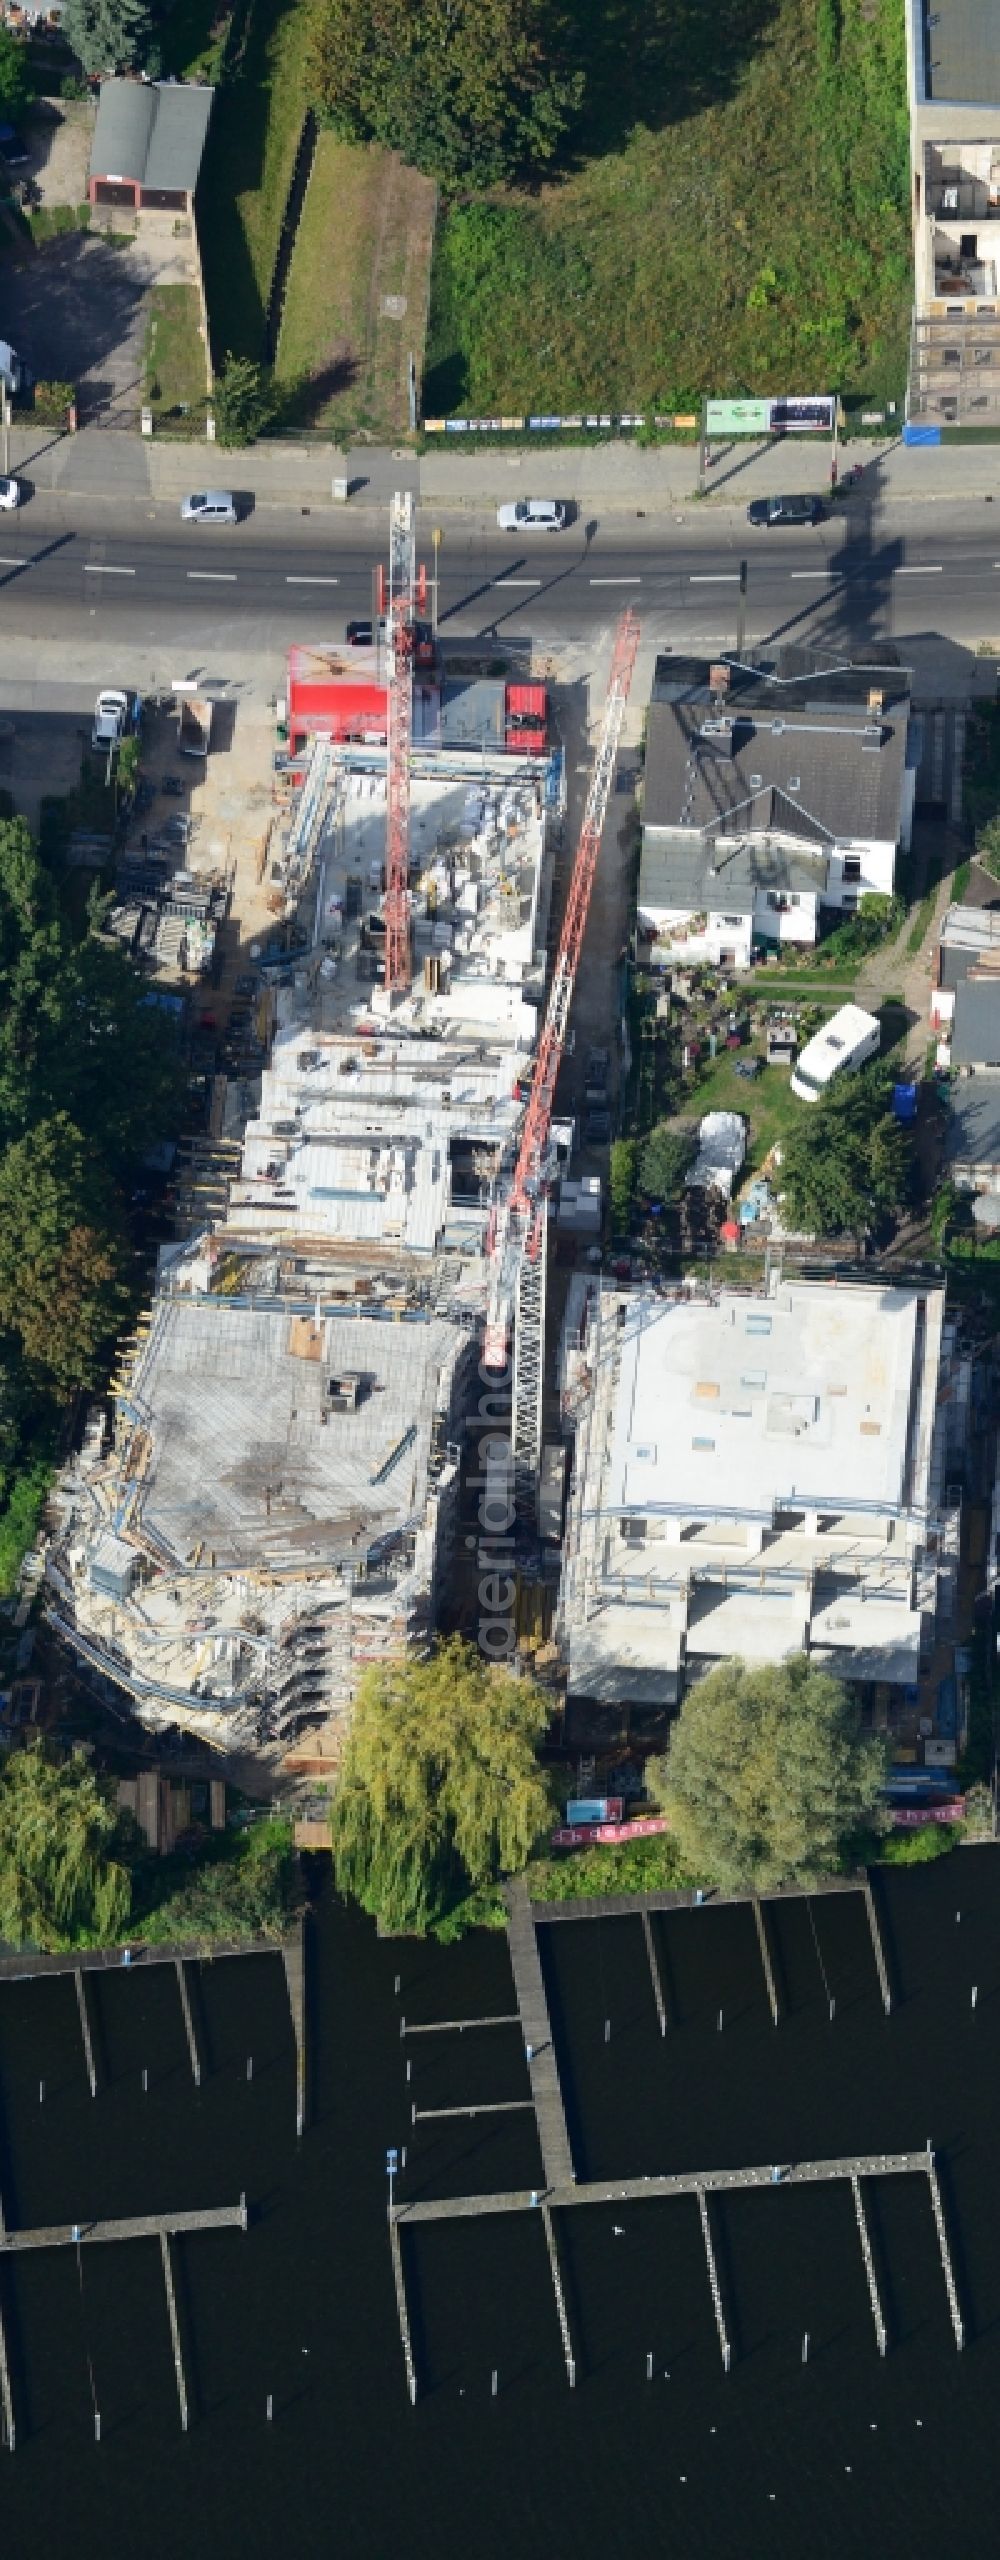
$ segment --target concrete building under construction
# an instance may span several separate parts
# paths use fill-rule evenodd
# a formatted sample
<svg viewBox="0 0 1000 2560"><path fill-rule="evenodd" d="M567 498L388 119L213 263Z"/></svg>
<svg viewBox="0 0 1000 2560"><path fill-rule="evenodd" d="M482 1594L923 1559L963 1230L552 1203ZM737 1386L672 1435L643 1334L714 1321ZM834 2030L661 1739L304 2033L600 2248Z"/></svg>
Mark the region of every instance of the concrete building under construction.
<svg viewBox="0 0 1000 2560"><path fill-rule="evenodd" d="M692 1680L729 1655L765 1663L802 1651L861 1690L877 1721L894 1726L897 1709L934 1709L922 1690L956 1610L961 1505L951 1479L954 1429L961 1435L963 1366L941 1288L781 1280L776 1272L769 1291L757 1295L685 1286L672 1294L611 1290L581 1278L571 1285L562 1350L563 1408L576 1436L560 1604L560 1634L571 1699L617 1709L670 1710Z"/></svg>

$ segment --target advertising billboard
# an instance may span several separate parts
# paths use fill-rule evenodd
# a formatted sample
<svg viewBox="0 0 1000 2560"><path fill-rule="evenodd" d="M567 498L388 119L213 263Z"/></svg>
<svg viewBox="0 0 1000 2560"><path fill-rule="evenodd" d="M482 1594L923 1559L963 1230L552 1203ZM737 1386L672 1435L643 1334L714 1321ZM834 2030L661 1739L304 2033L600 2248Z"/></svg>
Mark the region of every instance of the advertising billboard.
<svg viewBox="0 0 1000 2560"><path fill-rule="evenodd" d="M710 437L810 432L832 436L836 403L835 395L788 395L773 398L711 399L706 401L705 432Z"/></svg>
<svg viewBox="0 0 1000 2560"><path fill-rule="evenodd" d="M706 404L706 432L709 436L736 435L769 432L772 402L768 399L709 399Z"/></svg>

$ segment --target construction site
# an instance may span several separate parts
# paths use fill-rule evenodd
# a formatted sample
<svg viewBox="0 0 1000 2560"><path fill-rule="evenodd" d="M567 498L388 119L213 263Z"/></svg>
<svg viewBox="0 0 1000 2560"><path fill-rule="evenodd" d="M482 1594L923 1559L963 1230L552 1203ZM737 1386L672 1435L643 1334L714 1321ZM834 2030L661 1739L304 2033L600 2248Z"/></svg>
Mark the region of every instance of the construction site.
<svg viewBox="0 0 1000 2560"><path fill-rule="evenodd" d="M178 1727L221 1751L248 1750L311 1776L335 1769L362 1666L427 1644L454 1576L466 1422L489 1387L494 1413L510 1407L518 1524L535 1539L541 1478L548 1200L575 1133L554 1118L556 1084L638 637L633 615L621 623L579 847L556 918L552 883L564 816L563 770L536 703L465 701L465 713L416 721L426 582L416 560L410 500L393 501L384 604L383 711L351 704L358 678L333 647L306 653L325 700L303 718L304 666L292 666L275 764L277 810L266 847L269 930L251 950L271 1035L259 1078L229 1086L182 1191L176 1240L162 1249L155 1303L121 1354L110 1411L99 1414L58 1490L47 1567L50 1623L89 1671L116 1686L154 1730Z"/></svg>

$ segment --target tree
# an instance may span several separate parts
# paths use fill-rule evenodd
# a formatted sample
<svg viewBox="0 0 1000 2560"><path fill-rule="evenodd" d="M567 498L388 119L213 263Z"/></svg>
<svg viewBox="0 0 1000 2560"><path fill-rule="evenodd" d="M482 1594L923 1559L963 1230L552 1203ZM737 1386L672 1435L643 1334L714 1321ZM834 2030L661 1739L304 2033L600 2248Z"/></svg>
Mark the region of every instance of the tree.
<svg viewBox="0 0 1000 2560"><path fill-rule="evenodd" d="M781 1190L787 1205L786 1219L810 1234L861 1234L904 1200L908 1177L909 1147L903 1128L888 1108L888 1078L878 1066L864 1073L840 1075L817 1104L806 1106L796 1126L782 1143Z"/></svg>
<svg viewBox="0 0 1000 2560"><path fill-rule="evenodd" d="M9 1146L0 1163L0 1323L17 1336L29 1364L62 1393L98 1383L109 1343L128 1307L122 1243L116 1231L114 1191L79 1130L64 1113L39 1123L30 1136ZM84 1198L91 1212L86 1224L80 1214Z"/></svg>
<svg viewBox="0 0 1000 2560"><path fill-rule="evenodd" d="M660 1123L652 1130L643 1147L641 1161L641 1179L643 1190L652 1198L667 1200L675 1199L683 1189L685 1175L693 1160L695 1149L692 1135L671 1128L665 1123Z"/></svg>
<svg viewBox="0 0 1000 2560"><path fill-rule="evenodd" d="M252 443L264 430L273 417L276 403L273 382L265 367L254 360L228 353L221 373L216 379L213 396L218 441L229 447L244 447Z"/></svg>
<svg viewBox="0 0 1000 2560"><path fill-rule="evenodd" d="M5 120L16 120L25 114L35 99L35 86L30 70L27 45L13 35L7 27L0 27L0 109Z"/></svg>
<svg viewBox="0 0 1000 2560"><path fill-rule="evenodd" d="M613 1142L610 1151L609 1174L609 1195L612 1223L616 1233L623 1233L627 1228L635 1189L639 1147L634 1139L618 1139Z"/></svg>
<svg viewBox="0 0 1000 2560"><path fill-rule="evenodd" d="M728 1890L766 1890L787 1881L805 1882L839 1867L850 1835L872 1822L886 1768L886 1749L877 1738L862 1735L858 1715L841 1684L799 1655L784 1663L752 1667L737 1659L725 1661L687 1692L667 1757L653 1766L653 1787L668 1814L684 1866L701 1880Z"/></svg>
<svg viewBox="0 0 1000 2560"><path fill-rule="evenodd" d="M67 0L63 23L66 39L85 72L91 75L145 67L152 42L152 22L147 0Z"/></svg>
<svg viewBox="0 0 1000 2560"><path fill-rule="evenodd" d="M59 1761L41 1745L9 1754L0 1772L0 1937L16 1947L28 1944L51 1952L117 1937L129 1915L131 1893L128 1870L115 1855L119 1825L109 1786L98 1780L81 1754Z"/></svg>
<svg viewBox="0 0 1000 2560"><path fill-rule="evenodd" d="M422 1931L434 1925L457 1900L523 1868L548 1816L548 1795L534 1755L550 1718L547 1700L536 1686L490 1664L457 1638L439 1645L429 1660L393 1662L368 1668L361 1680L330 1825L337 1883L393 1929ZM498 1618L514 1587L502 1569L484 1575L482 1603Z"/></svg>
<svg viewBox="0 0 1000 2560"><path fill-rule="evenodd" d="M482 188L543 166L553 158L582 102L585 74L573 64L573 37L557 0L425 0L418 10L396 0L314 0L307 76L317 105L334 129L351 139L381 141L445 184L471 183Z"/></svg>

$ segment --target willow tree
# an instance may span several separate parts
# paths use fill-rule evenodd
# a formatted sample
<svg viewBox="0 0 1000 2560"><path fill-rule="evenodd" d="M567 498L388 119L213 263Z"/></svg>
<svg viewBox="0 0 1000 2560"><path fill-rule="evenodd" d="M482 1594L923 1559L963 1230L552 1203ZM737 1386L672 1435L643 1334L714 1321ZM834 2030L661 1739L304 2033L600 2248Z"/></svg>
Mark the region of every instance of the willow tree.
<svg viewBox="0 0 1000 2560"><path fill-rule="evenodd" d="M432 1926L454 1902L523 1868L551 1810L536 1754L549 1720L549 1703L536 1685L488 1663L456 1637L438 1646L429 1660L392 1662L368 1668L360 1683L340 1783L330 1819L337 1884L390 1927L420 1931Z"/></svg>
<svg viewBox="0 0 1000 2560"><path fill-rule="evenodd" d="M130 1873L114 1854L120 1821L108 1785L100 1780L80 1753L56 1760L42 1745L10 1753L0 1771L0 1939L19 1947L27 1944L50 1952L116 1938L128 1917L131 1897Z"/></svg>
<svg viewBox="0 0 1000 2560"><path fill-rule="evenodd" d="M785 1881L805 1882L839 1867L852 1833L871 1825L886 1768L885 1746L861 1730L859 1716L842 1684L799 1656L780 1663L749 1665L737 1659L726 1660L688 1691L665 1758L653 1767L653 1788L668 1815L685 1867L698 1878L728 1890L771 1888Z"/></svg>

